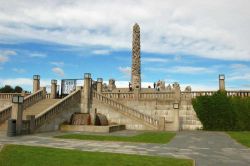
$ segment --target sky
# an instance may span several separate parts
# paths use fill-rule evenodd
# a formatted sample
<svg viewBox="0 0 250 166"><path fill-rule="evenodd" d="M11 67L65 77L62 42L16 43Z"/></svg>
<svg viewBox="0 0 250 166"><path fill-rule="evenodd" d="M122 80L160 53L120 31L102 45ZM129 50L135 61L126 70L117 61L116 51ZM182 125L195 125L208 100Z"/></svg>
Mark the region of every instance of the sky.
<svg viewBox="0 0 250 166"><path fill-rule="evenodd" d="M52 0L0 0L0 86L8 85L21 86L28 90L32 90L32 75L40 74L42 86L49 86L51 79L77 79L82 79L85 73L91 73L93 79L101 77L106 81L111 78L115 79L118 87L127 87L130 79L132 36L132 28L135 23L140 24L141 34L141 59L142 85L146 87L156 81L163 80L168 84L178 81L182 89L189 85L195 90L218 90L218 74L225 74L226 80L226 89L230 90L241 89L250 89L250 0L219 0L215 1L207 0L156 0L152 1L142 0Z"/></svg>

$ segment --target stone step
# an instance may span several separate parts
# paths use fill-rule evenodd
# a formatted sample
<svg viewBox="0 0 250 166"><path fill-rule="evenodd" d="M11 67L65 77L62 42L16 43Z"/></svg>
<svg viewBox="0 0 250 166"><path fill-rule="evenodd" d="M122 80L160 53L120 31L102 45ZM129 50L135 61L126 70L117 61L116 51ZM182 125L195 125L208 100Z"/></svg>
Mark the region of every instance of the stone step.
<svg viewBox="0 0 250 166"><path fill-rule="evenodd" d="M59 99L44 99L33 105L24 110L23 117L23 119L26 119L26 116L29 115L37 115L39 114L48 108L53 105L57 102L61 100Z"/></svg>

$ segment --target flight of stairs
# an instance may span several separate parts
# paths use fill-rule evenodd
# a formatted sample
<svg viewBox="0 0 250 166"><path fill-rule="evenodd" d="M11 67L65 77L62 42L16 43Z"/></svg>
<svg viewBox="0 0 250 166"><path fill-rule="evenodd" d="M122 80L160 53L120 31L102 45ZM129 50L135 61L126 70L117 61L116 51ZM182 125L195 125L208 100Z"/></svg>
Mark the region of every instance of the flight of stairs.
<svg viewBox="0 0 250 166"><path fill-rule="evenodd" d="M23 113L23 119L26 119L26 116L29 115L37 115L44 111L48 108L53 105L57 102L61 100L59 99L44 99L31 106L25 109Z"/></svg>
<svg viewBox="0 0 250 166"><path fill-rule="evenodd" d="M191 104L189 105L185 105L181 107L179 114L180 118L181 130L194 130L201 129L203 127L200 121L197 116L195 111L192 105Z"/></svg>

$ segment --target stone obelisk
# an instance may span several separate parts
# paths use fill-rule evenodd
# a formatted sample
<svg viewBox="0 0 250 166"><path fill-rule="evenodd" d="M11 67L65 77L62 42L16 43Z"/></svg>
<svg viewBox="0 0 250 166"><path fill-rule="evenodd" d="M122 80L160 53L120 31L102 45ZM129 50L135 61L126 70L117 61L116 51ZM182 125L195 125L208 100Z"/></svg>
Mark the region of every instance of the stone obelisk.
<svg viewBox="0 0 250 166"><path fill-rule="evenodd" d="M141 87L141 68L140 45L140 28L138 24L136 23L133 27L133 32L132 49L132 59L131 76L131 84L133 89L140 89Z"/></svg>

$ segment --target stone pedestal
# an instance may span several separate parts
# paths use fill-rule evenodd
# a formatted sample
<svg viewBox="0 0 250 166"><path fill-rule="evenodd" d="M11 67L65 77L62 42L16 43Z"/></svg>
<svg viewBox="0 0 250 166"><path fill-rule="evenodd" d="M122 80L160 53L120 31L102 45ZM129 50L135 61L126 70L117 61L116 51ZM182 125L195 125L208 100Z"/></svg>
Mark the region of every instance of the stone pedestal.
<svg viewBox="0 0 250 166"><path fill-rule="evenodd" d="M36 91L40 90L40 76L38 75L34 75L33 78L33 93L38 92Z"/></svg>
<svg viewBox="0 0 250 166"><path fill-rule="evenodd" d="M140 89L134 89L134 98L135 100L139 100L140 96Z"/></svg>
<svg viewBox="0 0 250 166"><path fill-rule="evenodd" d="M57 97L57 80L51 80L51 93L50 98L52 99L56 99Z"/></svg>

